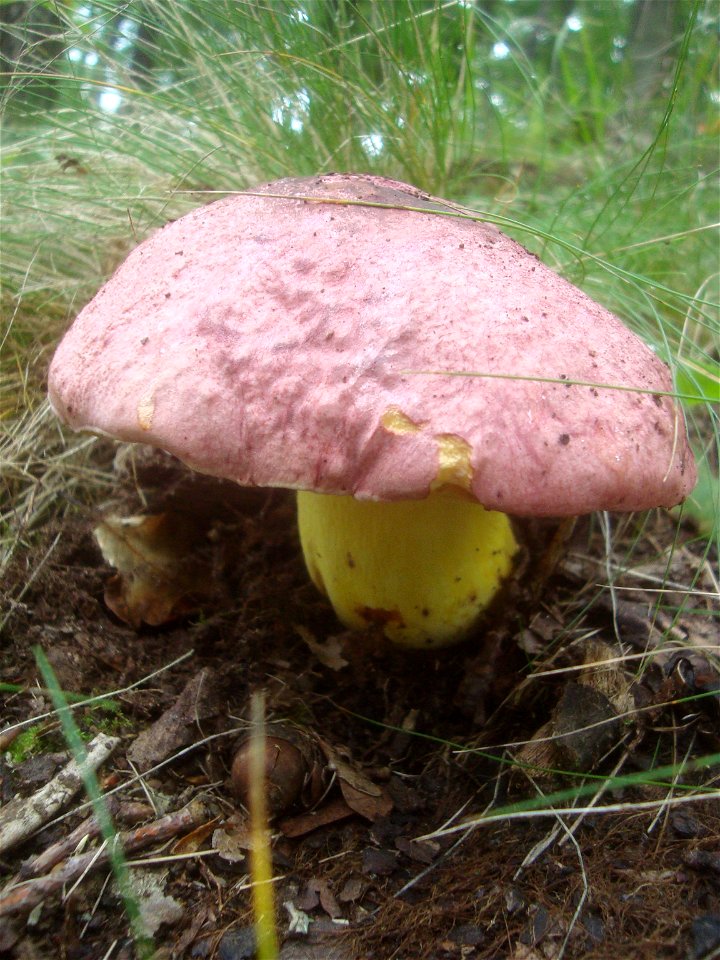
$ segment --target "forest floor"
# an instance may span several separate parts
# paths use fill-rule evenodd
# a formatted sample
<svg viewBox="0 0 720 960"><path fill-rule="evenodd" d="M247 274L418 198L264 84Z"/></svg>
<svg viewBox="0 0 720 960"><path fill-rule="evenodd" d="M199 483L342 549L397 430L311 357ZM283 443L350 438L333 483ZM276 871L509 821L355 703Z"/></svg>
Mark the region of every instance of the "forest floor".
<svg viewBox="0 0 720 960"><path fill-rule="evenodd" d="M391 960L631 958L698 960L720 952L720 797L682 803L690 791L711 792L720 771L720 683L711 596L716 587L702 541L662 511L639 523L616 518L611 563L597 522L580 520L541 591L511 584L505 606L474 639L454 648L429 653L389 648L375 633L348 635L307 579L298 545L292 497L283 492L251 491L189 475L163 454L120 463L113 495L99 510L79 507L44 525L15 556L2 587L7 614L0 671L4 703L0 776L4 810L19 795L26 811L42 786L66 768L70 756L47 690L39 684L33 647L41 645L64 691L113 697L73 711L85 739L113 737L114 751L97 772L117 828L123 835L140 914L159 958L253 958L247 816L230 769L248 734L252 692L264 690L268 734L279 757L271 796L276 921L282 960ZM128 959L138 954L123 906L99 849L98 830L79 792L28 838L0 852L0 956ZM92 531L107 514L162 517L138 528L105 524L104 552L127 567L120 579L103 557ZM541 797L545 815L462 825L475 817ZM615 572L615 592L605 588L613 563L620 567L632 543L632 570Z"/></svg>

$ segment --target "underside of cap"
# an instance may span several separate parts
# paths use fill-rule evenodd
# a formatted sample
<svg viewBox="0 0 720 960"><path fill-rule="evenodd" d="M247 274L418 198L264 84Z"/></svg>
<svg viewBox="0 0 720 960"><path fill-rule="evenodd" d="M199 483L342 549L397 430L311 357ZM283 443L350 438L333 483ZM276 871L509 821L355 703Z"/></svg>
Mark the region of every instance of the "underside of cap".
<svg viewBox="0 0 720 960"><path fill-rule="evenodd" d="M458 207L398 182L369 175L334 175L282 180L204 206L165 227L140 244L77 318L57 350L50 372L50 399L56 411L70 426L165 448L195 469L247 485L278 486L384 500L420 498L449 485L491 509L522 516L565 516L600 510L631 510L679 503L695 484L695 468L669 370L623 323L491 225L476 222Z"/></svg>

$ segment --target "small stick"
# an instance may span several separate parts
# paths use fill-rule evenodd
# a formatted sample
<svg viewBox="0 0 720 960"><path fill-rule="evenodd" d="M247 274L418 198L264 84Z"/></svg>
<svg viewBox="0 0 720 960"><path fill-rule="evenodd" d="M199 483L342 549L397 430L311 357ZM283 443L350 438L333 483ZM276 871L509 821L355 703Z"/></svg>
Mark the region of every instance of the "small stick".
<svg viewBox="0 0 720 960"><path fill-rule="evenodd" d="M50 781L29 798L15 798L0 810L0 854L24 841L55 816L83 787L83 773L88 769L97 770L108 758L120 742L119 738L110 737L100 733L87 745L87 757L84 765L73 759Z"/></svg>
<svg viewBox="0 0 720 960"><path fill-rule="evenodd" d="M33 857L22 863L17 880L24 880L44 874L74 852L81 841L93 840L101 834L102 829L96 817L92 815L84 820L69 834ZM149 818L153 812L152 808L147 804L134 801L120 801L116 796L105 796L105 802L109 814L115 821L130 825Z"/></svg>
<svg viewBox="0 0 720 960"><path fill-rule="evenodd" d="M65 887L74 883L87 871L107 865L111 855L110 844L102 848L71 857L44 876L7 886L0 894L0 918L13 915L28 913L44 900L62 892ZM143 826L120 833L115 837L115 844L119 844L127 854L173 837L182 832L198 827L211 816L205 803L201 801L193 801L182 809Z"/></svg>
<svg viewBox="0 0 720 960"><path fill-rule="evenodd" d="M50 846L34 857L22 863L19 872L19 879L24 880L44 874L74 852L81 841L94 839L101 834L101 826L94 815L85 819L69 834ZM115 818L118 803L117 798L110 797L105 800L109 814Z"/></svg>

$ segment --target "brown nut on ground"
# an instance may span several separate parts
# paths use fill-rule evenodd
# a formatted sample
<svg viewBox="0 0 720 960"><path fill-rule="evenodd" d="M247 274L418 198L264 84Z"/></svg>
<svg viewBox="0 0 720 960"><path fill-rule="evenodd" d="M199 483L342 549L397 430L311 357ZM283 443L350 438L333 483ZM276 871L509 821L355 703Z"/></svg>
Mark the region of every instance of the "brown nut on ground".
<svg viewBox="0 0 720 960"><path fill-rule="evenodd" d="M296 805L310 806L319 799L322 793L322 767L314 743L293 728L278 724L269 726L264 741L265 760L264 769L268 815L273 819ZM249 806L252 740L248 739L239 746L232 761L231 782L233 793L244 806Z"/></svg>

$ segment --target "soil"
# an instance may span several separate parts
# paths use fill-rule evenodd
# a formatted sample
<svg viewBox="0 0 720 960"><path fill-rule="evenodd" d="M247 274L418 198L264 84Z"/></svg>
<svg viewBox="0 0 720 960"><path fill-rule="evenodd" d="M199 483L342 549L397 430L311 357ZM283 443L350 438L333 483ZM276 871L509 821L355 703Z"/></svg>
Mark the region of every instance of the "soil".
<svg viewBox="0 0 720 960"><path fill-rule="evenodd" d="M118 458L113 500L92 508L72 504L31 534L16 552L3 584L5 623L0 674L3 719L2 802L31 797L69 763L68 747L33 652L41 646L64 692L86 696L112 693L112 704L81 706L72 712L86 742L101 733L120 741L97 774L118 830L141 841L126 854L142 919L149 924L156 957L254 958L246 785L243 771L255 693L264 694L277 935L282 959L397 960L710 957L720 948L720 799L677 802L694 790L708 794L720 771L720 687L713 615L713 559L703 541L662 512L633 520L612 517L616 591L609 591L604 535L596 520L583 519L554 542L551 526L524 528L528 561L474 637L459 646L434 652L391 649L376 630L350 635L307 579L297 539L292 496L282 491L249 491L189 474L168 456L137 453ZM29 908L8 908L8 898L37 855L50 851L91 815L79 793L41 828L0 855L0 956L126 959L144 954L105 862L97 862ZM107 515L160 517L149 525L116 527L101 552L92 531ZM61 866L99 846L92 836L57 855ZM158 822L190 809L191 821L177 817L161 841ZM580 815L549 812L581 805L604 808ZM126 567L120 576L105 560L110 553ZM544 815L518 817L524 805Z"/></svg>

